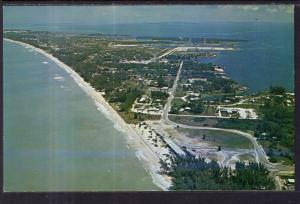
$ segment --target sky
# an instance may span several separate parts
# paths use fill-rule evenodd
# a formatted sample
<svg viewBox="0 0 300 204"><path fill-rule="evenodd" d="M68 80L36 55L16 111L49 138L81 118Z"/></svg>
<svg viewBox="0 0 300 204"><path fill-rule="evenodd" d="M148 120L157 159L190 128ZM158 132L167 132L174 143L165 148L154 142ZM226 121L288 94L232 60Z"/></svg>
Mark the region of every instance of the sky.
<svg viewBox="0 0 300 204"><path fill-rule="evenodd" d="M79 23L92 25L95 24L119 24L142 23L179 22L190 22L194 23L201 22L294 22L294 9L293 5L151 5L137 5L133 6L117 5L113 6L109 5L87 6L82 5L80 6L3 6L3 20L4 26L13 25L50 24L65 23Z"/></svg>

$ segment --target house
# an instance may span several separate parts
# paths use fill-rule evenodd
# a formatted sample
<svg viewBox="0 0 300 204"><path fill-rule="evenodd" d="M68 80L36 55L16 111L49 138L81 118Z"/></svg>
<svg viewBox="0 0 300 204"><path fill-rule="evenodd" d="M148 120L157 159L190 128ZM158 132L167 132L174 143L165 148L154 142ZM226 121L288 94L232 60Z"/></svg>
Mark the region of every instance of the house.
<svg viewBox="0 0 300 204"><path fill-rule="evenodd" d="M223 69L219 68L214 68L215 71L223 73L225 71Z"/></svg>
<svg viewBox="0 0 300 204"><path fill-rule="evenodd" d="M192 101L200 100L199 99L199 97L194 97L189 99Z"/></svg>
<svg viewBox="0 0 300 204"><path fill-rule="evenodd" d="M162 87L160 90L161 92L168 93L169 89L169 87Z"/></svg>
<svg viewBox="0 0 300 204"><path fill-rule="evenodd" d="M288 184L295 184L295 179L287 179Z"/></svg>
<svg viewBox="0 0 300 204"><path fill-rule="evenodd" d="M185 88L191 87L192 84L188 83L184 83L186 84L181 84L182 87Z"/></svg>
<svg viewBox="0 0 300 204"><path fill-rule="evenodd" d="M229 114L236 113L239 111L237 109L229 108L221 108L220 110Z"/></svg>
<svg viewBox="0 0 300 204"><path fill-rule="evenodd" d="M207 78L192 78L188 79L190 83L194 83L192 82L197 81L207 82Z"/></svg>
<svg viewBox="0 0 300 204"><path fill-rule="evenodd" d="M160 88L156 87L149 87L149 91L152 92L160 91Z"/></svg>
<svg viewBox="0 0 300 204"><path fill-rule="evenodd" d="M144 95L140 98L139 102L144 103L142 102L146 101L147 98L149 98L145 95Z"/></svg>
<svg viewBox="0 0 300 204"><path fill-rule="evenodd" d="M185 107L184 111L185 110L188 111L192 109L189 107Z"/></svg>
<svg viewBox="0 0 300 204"><path fill-rule="evenodd" d="M179 112L183 112L185 109L184 108L180 108L179 111Z"/></svg>

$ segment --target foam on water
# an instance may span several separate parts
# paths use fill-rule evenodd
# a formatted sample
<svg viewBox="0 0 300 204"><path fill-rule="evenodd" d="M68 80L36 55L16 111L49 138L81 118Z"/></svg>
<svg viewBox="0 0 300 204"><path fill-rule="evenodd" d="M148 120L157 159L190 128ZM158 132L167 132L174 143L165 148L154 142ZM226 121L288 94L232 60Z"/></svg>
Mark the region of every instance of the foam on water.
<svg viewBox="0 0 300 204"><path fill-rule="evenodd" d="M95 105L97 106L97 110L98 110L103 113L105 117L112 121L114 124L114 128L119 131L125 133L125 132L121 126L120 127L119 123L115 122L111 116L110 112L100 103L95 100ZM71 77L82 90L88 95L90 95L89 92L89 87L83 86L85 85L81 83L80 79L77 78L72 72L67 69L63 69L68 73L69 73ZM62 80L63 81L65 79L57 74L56 73L54 79L58 80L58 81ZM51 59L56 62L57 65L63 68L64 65L59 61L56 59ZM96 90L93 88L92 88L92 89Z"/></svg>
<svg viewBox="0 0 300 204"><path fill-rule="evenodd" d="M113 118L109 117L110 114L108 110L100 103L95 100L96 101L94 101L97 107L97 111L98 110L101 112L110 119L111 119Z"/></svg>
<svg viewBox="0 0 300 204"><path fill-rule="evenodd" d="M52 79L54 79L58 81L64 81L66 79L64 77L60 76L56 76Z"/></svg>
<svg viewBox="0 0 300 204"><path fill-rule="evenodd" d="M75 77L71 75L70 75L74 80L79 87L83 89L82 90L86 92L87 93L89 92L87 91L85 86Z"/></svg>
<svg viewBox="0 0 300 204"><path fill-rule="evenodd" d="M65 65L60 61L56 58L52 57L50 59L55 62L58 66L64 69L78 85L84 92L89 95L89 88L85 86L81 82L72 72L72 71L69 70L69 67L65 68L63 68L67 65ZM110 112L100 103L96 101L95 100L96 107L97 105L97 110L101 111L104 115L104 116L110 120L114 123L114 128L119 131L125 133L127 132L123 130L123 128L118 124L120 123L115 122L111 116ZM65 78L57 74L56 73L54 79L58 81L64 81L65 79ZM41 63L48 64L47 60ZM65 90L69 90L71 89L67 89ZM63 88L62 86L61 88ZM94 89L93 87L92 89Z"/></svg>
<svg viewBox="0 0 300 204"><path fill-rule="evenodd" d="M100 103L98 101L94 100L96 107L97 105L97 110L101 112L103 115L114 123L114 128L119 131L121 132L125 132L121 126L117 123L115 122L111 116L110 112Z"/></svg>
<svg viewBox="0 0 300 204"><path fill-rule="evenodd" d="M127 133L126 132L118 123L114 123L114 128L119 131L123 133Z"/></svg>

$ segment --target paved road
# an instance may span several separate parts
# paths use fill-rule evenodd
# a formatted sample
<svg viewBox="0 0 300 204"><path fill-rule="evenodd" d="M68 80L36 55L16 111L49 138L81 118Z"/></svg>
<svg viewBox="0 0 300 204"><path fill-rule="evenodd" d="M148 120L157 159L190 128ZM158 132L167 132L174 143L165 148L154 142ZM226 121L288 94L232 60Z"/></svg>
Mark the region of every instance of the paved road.
<svg viewBox="0 0 300 204"><path fill-rule="evenodd" d="M176 47L168 51L157 57L157 59L159 59L168 55L176 51L187 51L188 49L203 50L212 50L219 51L217 50L221 51L236 50L235 48L231 48L215 47Z"/></svg>
<svg viewBox="0 0 300 204"><path fill-rule="evenodd" d="M172 87L170 95L163 111L162 117L161 120L160 125L163 130L163 125L172 125L174 129L175 128L179 127L189 129L193 129L212 130L216 130L234 133L245 137L250 140L253 145L255 153L256 153L256 161L265 165L269 170L273 172L280 171L288 170L286 166L279 164L274 164L270 162L269 161L267 156L263 148L251 134L243 132L238 130L232 129L217 128L211 127L201 127L185 125L177 123L174 122L169 120L168 116L171 108L171 103L174 97L176 89L178 85L178 83L183 65L183 61L182 61L178 70L177 75L174 81L173 87ZM241 101L237 103L241 103L243 101Z"/></svg>
<svg viewBox="0 0 300 204"><path fill-rule="evenodd" d="M172 53L178 49L177 47L173 49L172 49L161 55L157 57L159 59Z"/></svg>
<svg viewBox="0 0 300 204"><path fill-rule="evenodd" d="M183 60L181 63L175 79L174 82L170 95L164 109L161 121L161 126L165 125L163 124L169 125L173 125L174 128L178 127L190 129L214 130L216 130L230 132L235 133L243 136L249 139L252 143L254 147L256 154L256 160L258 163L260 162L270 167L274 165L272 164L268 161L267 156L261 145L258 144L255 138L251 135L247 133L238 130L208 127L200 127L185 125L177 123L174 122L169 120L168 115L169 112L171 107L171 103L174 97L175 92L178 85L178 83L183 65Z"/></svg>
<svg viewBox="0 0 300 204"><path fill-rule="evenodd" d="M228 104L224 104L220 105L221 104L214 105L216 104L211 104L209 105L213 107L216 106L227 106L225 107L230 106L234 106L244 104L244 102L247 100L245 99L244 99L240 101L235 103Z"/></svg>
<svg viewBox="0 0 300 204"><path fill-rule="evenodd" d="M169 112L171 107L171 103L174 97L175 92L177 87L181 72L183 65L183 60L180 64L180 66L177 73L176 77L174 81L173 87L172 87L170 95L164 109L162 117L162 120L168 120L168 112Z"/></svg>
<svg viewBox="0 0 300 204"><path fill-rule="evenodd" d="M222 117L214 115L215 116L211 115L199 115L185 114L169 114L167 115L182 117L190 117L205 118L231 118L229 117Z"/></svg>
<svg viewBox="0 0 300 204"><path fill-rule="evenodd" d="M180 77L181 70L183 65L183 60L180 64L176 77L174 81L173 87L172 87L170 95L164 108L160 124L157 130L158 131L159 131L164 138L164 139L176 153L182 155L186 154L167 136L167 134L162 133L164 132L163 129L164 121L167 120L168 120L168 113L170 110L172 99L173 101L175 91L177 87L178 81Z"/></svg>
<svg viewBox="0 0 300 204"><path fill-rule="evenodd" d="M279 171L287 171L291 170L287 167L279 163L277 164L270 163L267 156L263 148L251 134L243 132L238 130L232 129L228 129L209 127L199 127L180 124L169 120L168 116L171 108L171 104L177 87L183 65L183 60L180 64L179 71L178 69L177 75L174 81L173 87L172 87L170 95L163 111L162 117L160 123L160 129L163 130L164 125L172 125L174 129L175 128L179 127L189 129L215 130L229 132L241 135L245 137L250 140L253 145L255 154L256 154L256 162L264 164L270 171L274 174ZM236 105L241 104L244 102L243 100L231 105ZM168 52L172 52L172 49L171 51ZM217 116L212 116L215 117Z"/></svg>
<svg viewBox="0 0 300 204"><path fill-rule="evenodd" d="M264 164L269 170L273 172L284 171L290 171L290 167L288 167L279 163L275 164L271 163L268 159L266 154L262 146L257 142L256 138L252 136L253 135L238 130L232 129L228 129L209 127L202 127L185 125L177 123L174 122L169 120L167 116L161 123L167 125L172 125L175 130L178 127L188 129L210 130L212 130L223 131L238 134L245 137L250 140L253 145L255 153L256 153L256 162Z"/></svg>
<svg viewBox="0 0 300 204"><path fill-rule="evenodd" d="M163 131L162 126L157 126L157 128L155 129L157 133L158 133L164 137L164 140L172 149L174 151L179 155L185 155L186 153L174 142L173 141L165 131Z"/></svg>
<svg viewBox="0 0 300 204"><path fill-rule="evenodd" d="M251 142L252 143L256 153L256 161L259 162L263 162L264 160L264 164L267 160L266 155L262 147L257 143L256 138L249 134L244 132L232 129L228 129L209 127L204 127L185 125L181 124L173 122L174 121L166 120L168 121L163 121L170 125L173 125L174 128L178 127L186 129L192 129L209 130L213 130L229 132L238 134L248 138Z"/></svg>
<svg viewBox="0 0 300 204"><path fill-rule="evenodd" d="M256 162L264 164L269 170L273 172L284 171L290 171L290 167L288 167L279 163L275 164L271 163L268 159L266 154L262 146L257 142L256 138L252 136L253 135L238 130L230 129L217 128L209 127L201 127L185 125L177 123L174 122L169 120L167 116L167 119L162 121L163 124L168 125L172 125L174 129L178 127L188 129L210 130L212 130L223 131L238 134L245 137L250 140L253 145L255 153L256 153Z"/></svg>
<svg viewBox="0 0 300 204"><path fill-rule="evenodd" d="M218 116L206 115L200 115L184 114L167 114L169 115L179 117L188 117L203 118L210 118L225 119L230 119L233 117L224 116L220 116L220 113ZM256 118L239 118L239 120L259 120Z"/></svg>

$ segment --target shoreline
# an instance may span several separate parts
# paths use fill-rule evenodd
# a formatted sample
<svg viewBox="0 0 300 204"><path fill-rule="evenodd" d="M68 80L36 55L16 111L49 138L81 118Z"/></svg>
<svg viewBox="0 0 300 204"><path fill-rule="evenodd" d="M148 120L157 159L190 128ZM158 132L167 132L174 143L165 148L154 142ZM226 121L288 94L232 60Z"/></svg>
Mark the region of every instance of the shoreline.
<svg viewBox="0 0 300 204"><path fill-rule="evenodd" d="M160 169L159 159L155 153L151 149L143 140L139 134L128 124L125 122L117 112L104 98L104 97L87 82L76 72L70 67L61 61L57 58L43 50L26 43L5 38L3 40L21 45L27 48L29 48L45 56L50 60L54 62L61 68L67 72L70 76L87 95L93 99L98 110L114 123L114 127L118 130L123 132L126 136L125 140L131 149L135 151L135 155L141 163L142 167L151 175L153 184L154 184L163 190L167 191L170 185L170 181L163 176L157 173Z"/></svg>

